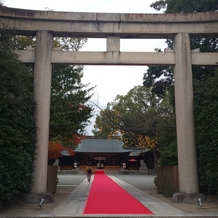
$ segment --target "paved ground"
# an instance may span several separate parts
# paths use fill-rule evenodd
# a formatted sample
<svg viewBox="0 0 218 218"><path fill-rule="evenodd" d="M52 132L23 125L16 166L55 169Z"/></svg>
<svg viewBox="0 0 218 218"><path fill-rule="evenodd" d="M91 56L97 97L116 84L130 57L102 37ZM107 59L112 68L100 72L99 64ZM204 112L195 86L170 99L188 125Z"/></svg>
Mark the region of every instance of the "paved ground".
<svg viewBox="0 0 218 218"><path fill-rule="evenodd" d="M205 217L204 215L218 215L218 196L208 196L206 202L203 202L203 207L201 208L198 207L197 204L179 203L175 203L171 201L171 198L167 197L166 197L162 194L158 193L157 189L154 185L153 180L154 180L154 176L145 176L143 179L143 175L134 175L134 180L132 176L121 175L117 175L115 176L119 178L145 192L153 197L154 197L178 209L183 211L187 214L199 214Z"/></svg>
<svg viewBox="0 0 218 218"><path fill-rule="evenodd" d="M133 195L155 213L151 216L142 216L145 217L213 217L218 217L218 199L211 196L204 204L202 208L198 209L197 204L173 203L170 198L166 198L157 192L153 182L155 176L147 175L125 175L115 174L110 177L121 186ZM59 179L59 183L56 194L54 195L55 199L55 203L44 203L40 211L38 205L28 204L22 202L16 201L15 204L11 205L0 212L0 217L71 217L80 217L82 216L87 217L87 215L83 215L82 213L90 187L90 183L86 182L85 175L73 175L58 175ZM93 217L100 217L98 216L92 216ZM134 218L134 215L130 216Z"/></svg>

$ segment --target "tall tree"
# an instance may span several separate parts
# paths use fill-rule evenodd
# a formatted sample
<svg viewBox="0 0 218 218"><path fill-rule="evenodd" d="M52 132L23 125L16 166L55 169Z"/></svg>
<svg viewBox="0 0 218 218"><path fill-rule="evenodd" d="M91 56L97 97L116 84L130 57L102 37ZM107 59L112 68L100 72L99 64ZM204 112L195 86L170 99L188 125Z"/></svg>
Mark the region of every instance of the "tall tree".
<svg viewBox="0 0 218 218"><path fill-rule="evenodd" d="M213 11L218 10L218 1L216 0L158 0L160 1L156 1L150 5L157 10L166 9L165 12L168 13L179 13L184 12L182 13L196 12L200 12Z"/></svg>
<svg viewBox="0 0 218 218"><path fill-rule="evenodd" d="M218 156L216 145L218 144L215 137L209 141L207 137L202 138L202 130L204 130L204 135L211 135L211 129L217 131L217 127L214 122L217 118L218 114L214 112L213 107L216 103L215 97L218 90L211 87L213 81L213 86L215 86L217 79L217 67L203 67L192 67L194 83L194 105L195 115L196 133L196 137L198 156L200 187L201 191L209 190L213 189L218 190L218 175L213 173L213 169L206 164L207 160L204 158L210 156L210 166L212 165L218 168L214 155ZM150 5L157 10L166 9L164 13L183 13L196 12L217 11L218 7L218 0L169 0L159 0ZM153 86L153 92L159 94L163 94L167 86L173 86L173 70L170 68L149 68L149 70L144 77L144 85L148 87ZM191 39L191 49L200 48L201 52L218 52L218 38L197 38L195 39ZM163 74L168 71L169 72L167 82L160 79ZM169 38L167 41L168 47L172 48L172 42ZM202 102L204 102L204 106L211 109L210 111L202 107ZM211 148L213 148L213 155L209 155L211 154ZM207 125L206 123L210 123L212 125ZM211 100L209 102L206 98ZM169 84L168 81L172 81ZM155 71L158 72L156 75ZM204 90L202 87L204 85ZM207 120L204 118L207 117Z"/></svg>
<svg viewBox="0 0 218 218"><path fill-rule="evenodd" d="M11 200L15 196L28 191L32 181L33 161L34 161L36 145L36 126L34 116L35 105L33 95L33 76L22 63L18 61L17 57L14 53L15 45L13 36L13 31L4 29L0 30L0 136L0 145L1 149L0 156L0 208L6 202Z"/></svg>
<svg viewBox="0 0 218 218"><path fill-rule="evenodd" d="M171 118L172 111L167 102L161 98L153 95L149 89L142 86L137 86L132 89L124 96L118 95L113 102L109 103L108 104L106 109L102 111L96 119L94 135L95 134L102 136L108 135L109 137L113 135L118 135L123 142L125 147L130 147L147 148L151 150L154 154L155 164L157 161L157 154L158 144L157 135L159 134L159 130L164 129L166 125L165 124L169 122L169 117ZM172 129L175 129L175 125L173 123Z"/></svg>
<svg viewBox="0 0 218 218"><path fill-rule="evenodd" d="M200 183L201 191L205 191L209 194L215 193L218 189L218 171L216 170L218 167L217 159L218 153L218 112L217 114L218 100L217 102L218 96L217 86L218 80L218 69L214 77L203 78L203 80L196 80L194 84L195 90L194 94L195 108L195 119L196 139L198 156L199 178Z"/></svg>
<svg viewBox="0 0 218 218"><path fill-rule="evenodd" d="M49 136L50 140L60 141L66 146L75 147L78 136L85 134L85 130L86 126L90 123L89 118L91 118L93 109L91 105L88 104L89 99L91 98L94 87L88 88L89 84L82 84L81 80L83 76L83 66L79 65L64 65L58 64L52 66L52 73L51 96L50 124L50 131ZM78 51L88 40L84 38L79 38L62 37L58 38L54 38L53 47L57 48L57 47L64 51ZM35 47L35 37L30 37L20 36L16 38L16 45L17 49L24 49L28 46ZM28 65L31 71L33 71L33 65Z"/></svg>
<svg viewBox="0 0 218 218"><path fill-rule="evenodd" d="M143 85L146 87L151 88L152 93L153 93L159 96L163 96L165 93L165 92L169 90L169 88L173 86L174 82L174 80L172 68L171 66L150 66L147 71L148 72L144 73L143 80ZM156 48L155 51L158 52L162 52L161 50Z"/></svg>
<svg viewBox="0 0 218 218"><path fill-rule="evenodd" d="M50 129L50 139L57 139L62 141L63 145L67 146L74 147L77 139L78 135L84 135L86 126L90 123L89 118L91 118L93 109L92 106L87 103L92 96L92 91L95 87L88 88L89 83L87 85L80 83L83 76L83 66L77 65L54 65L52 69L52 76L51 99ZM54 39L54 46L59 47L64 51L78 51L87 41L87 39L79 38L62 37Z"/></svg>
<svg viewBox="0 0 218 218"><path fill-rule="evenodd" d="M157 10L165 9L165 13L186 13L195 12L216 11L218 8L218 0L186 0L160 0L155 2L150 5ZM152 92L159 95L163 95L167 87L171 87L174 83L173 73L173 69L170 67L157 67L151 66L148 70L144 75L143 80L143 84L147 87L152 87ZM218 38L196 38L191 40L191 49L201 48L200 49L201 52L217 52L218 48ZM193 67L193 71L194 79L201 79L205 77L203 76L210 74L212 77L217 69L214 67ZM166 42L169 48L172 48L172 40L167 38ZM154 51L161 52L157 47Z"/></svg>
<svg viewBox="0 0 218 218"><path fill-rule="evenodd" d="M71 139L76 135L80 135L84 134L86 126L90 123L89 119L92 115L92 107L87 104L92 95L88 94L93 90L93 88L86 89L86 85L81 84L82 72L83 66L61 65L54 65L53 68L52 84L51 91L51 101L50 124L50 139L58 139L65 143Z"/></svg>

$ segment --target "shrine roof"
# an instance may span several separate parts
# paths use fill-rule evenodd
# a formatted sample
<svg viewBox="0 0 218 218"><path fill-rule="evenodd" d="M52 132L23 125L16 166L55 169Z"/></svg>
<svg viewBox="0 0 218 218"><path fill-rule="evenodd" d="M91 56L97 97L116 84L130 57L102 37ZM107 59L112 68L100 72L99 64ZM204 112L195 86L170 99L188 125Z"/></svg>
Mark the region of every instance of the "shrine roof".
<svg viewBox="0 0 218 218"><path fill-rule="evenodd" d="M84 138L86 139L82 139L81 143L77 146L79 147L74 150L77 153L128 153L132 151L130 150L123 149L123 143L121 142L117 139L111 139L93 138Z"/></svg>

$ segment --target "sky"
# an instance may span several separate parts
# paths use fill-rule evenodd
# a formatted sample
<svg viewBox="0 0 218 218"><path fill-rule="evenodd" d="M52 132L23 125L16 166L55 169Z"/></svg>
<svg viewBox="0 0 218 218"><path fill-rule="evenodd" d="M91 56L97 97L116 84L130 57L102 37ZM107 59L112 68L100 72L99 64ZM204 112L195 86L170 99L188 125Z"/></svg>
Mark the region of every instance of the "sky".
<svg viewBox="0 0 218 218"><path fill-rule="evenodd" d="M82 83L85 84L90 83L89 87L96 86L93 97L90 102L93 102L103 109L106 107L107 103L113 101L117 95L126 95L128 91L138 85L142 85L144 72L145 74L148 66L93 66L85 65L84 68ZM81 12L108 13L161 13L148 6L156 0L81 0L64 0L60 1L48 0L0 0L1 3L8 7L25 9L36 10L51 10L58 11ZM166 47L165 40L156 39L152 40L144 39L121 39L120 44L120 51L153 52L155 48L161 48L162 50ZM80 51L106 51L106 39L88 39L88 41ZM95 119L95 116L91 120L91 125L87 127L87 134L92 136L92 131ZM96 107L96 114L99 110Z"/></svg>

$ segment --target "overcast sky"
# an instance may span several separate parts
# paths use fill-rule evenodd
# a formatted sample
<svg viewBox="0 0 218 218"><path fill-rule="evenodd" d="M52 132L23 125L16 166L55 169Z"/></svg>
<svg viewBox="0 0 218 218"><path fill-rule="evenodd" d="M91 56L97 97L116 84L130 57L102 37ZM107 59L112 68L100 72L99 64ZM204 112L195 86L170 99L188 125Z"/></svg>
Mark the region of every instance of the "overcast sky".
<svg viewBox="0 0 218 218"><path fill-rule="evenodd" d="M107 103L114 100L117 94L124 95L136 85L142 85L143 79L143 74L146 72L147 66L88 66L87 64L84 68L84 77L81 82L85 84L90 83L90 86L97 86L95 90L95 94L92 100L94 102L104 109L106 107ZM58 11L81 12L111 13L161 13L148 6L156 0L82 0L64 0L60 1L50 0L0 0L1 3L8 7L37 10L51 10ZM154 51L155 48L160 48L164 49L166 47L165 40L134 40L128 39L120 41L120 51ZM88 41L82 50L85 51L106 51L106 39L88 39ZM92 119L92 125L86 129L90 136L95 119Z"/></svg>

